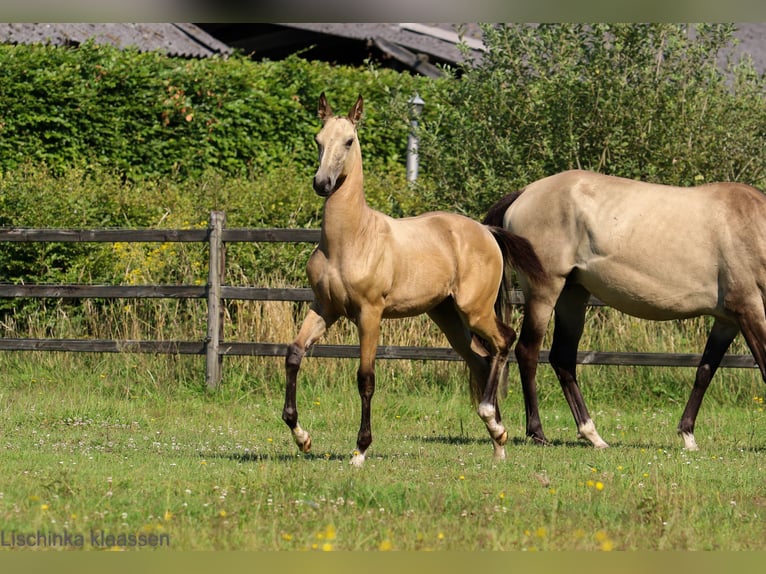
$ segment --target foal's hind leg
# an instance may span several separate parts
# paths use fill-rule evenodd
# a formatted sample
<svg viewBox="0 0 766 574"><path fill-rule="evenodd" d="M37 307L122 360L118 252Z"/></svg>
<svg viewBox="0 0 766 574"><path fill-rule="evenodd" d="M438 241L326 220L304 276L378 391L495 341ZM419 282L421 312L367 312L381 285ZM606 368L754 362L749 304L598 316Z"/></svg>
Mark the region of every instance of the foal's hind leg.
<svg viewBox="0 0 766 574"><path fill-rule="evenodd" d="M448 298L427 313L445 335L451 347L465 360L471 375L471 397L477 405L480 400L489 376L491 355L483 346L474 346L471 332L465 325L457 311L452 298Z"/></svg>
<svg viewBox="0 0 766 574"><path fill-rule="evenodd" d="M307 350L335 321L336 317L323 317L317 304L312 306L302 324L296 339L288 347L285 363L286 377L285 401L282 414L282 418L291 430L294 439L301 452L309 452L311 447L311 439L309 433L302 429L298 423L298 414L296 401L297 376L303 358Z"/></svg>
<svg viewBox="0 0 766 574"><path fill-rule="evenodd" d="M484 339L490 347L491 357L490 369L477 411L480 417L484 422L493 442L495 459L505 459L505 454L504 446L507 440L507 432L502 423L498 400L498 388L506 368L511 346L517 337L514 330L505 324L496 316L492 307L481 312L465 315L470 330Z"/></svg>
<svg viewBox="0 0 766 574"><path fill-rule="evenodd" d="M678 426L678 432L683 439L685 449L690 450L699 450L694 435L695 421L705 393L724 355L739 331L739 327L735 324L716 320L709 334L700 364L697 369L694 385Z"/></svg>
<svg viewBox="0 0 766 574"><path fill-rule="evenodd" d="M502 423L498 397L499 384L503 377L506 369L511 346L516 338L515 331L496 318L497 329L502 342L493 350L489 375L485 389L477 410L480 417L485 423L486 427L493 442L494 450L494 458L500 460L504 459L506 455L504 446L507 441L507 432Z"/></svg>
<svg viewBox="0 0 766 574"><path fill-rule="evenodd" d="M576 362L578 346L584 328L585 308L589 295L588 291L576 284L564 288L555 307L555 326L549 360L557 376L576 423L579 437L587 438L597 448L605 448L609 446L600 436L589 414L577 382L576 371Z"/></svg>
<svg viewBox="0 0 766 574"><path fill-rule="evenodd" d="M494 347L490 355L478 354L472 345L472 333L465 325L451 297L427 313L444 333L453 349L465 360L471 373L471 394L480 416L484 421L493 442L495 459L505 459L505 444L507 440L507 432L502 424L497 395L498 386L507 362L510 347L515 337L513 330L498 321L494 330L483 325L481 333L476 326L478 334L486 339Z"/></svg>

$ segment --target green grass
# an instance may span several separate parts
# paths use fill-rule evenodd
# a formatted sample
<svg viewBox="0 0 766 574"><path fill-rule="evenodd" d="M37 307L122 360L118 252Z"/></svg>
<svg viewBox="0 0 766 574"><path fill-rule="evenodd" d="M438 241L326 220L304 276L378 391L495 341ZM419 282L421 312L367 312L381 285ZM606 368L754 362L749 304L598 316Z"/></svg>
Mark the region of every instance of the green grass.
<svg viewBox="0 0 766 574"><path fill-rule="evenodd" d="M373 446L363 469L349 466L360 418L353 361L306 359L299 383L298 403L302 425L313 435L313 453L300 455L280 418L283 388L282 359L243 358L226 362L223 387L205 392L202 358L6 353L0 355L0 466L0 523L7 541L13 533L81 534L83 549L97 549L90 532L115 536L166 535L171 549L328 550L605 550L764 549L766 537L766 418L763 387L750 371L723 370L703 405L696 429L700 452L686 452L674 431L685 400L636 390L652 381L628 379L632 370L594 367L582 368L584 394L600 432L613 448L600 452L576 440L573 420L547 365L541 367L541 412L551 447L539 448L523 440L523 406L514 370L510 395L501 404L509 433L508 460L496 463L483 425L470 406L462 367L457 364L378 361L378 390L373 402ZM663 377L681 376L682 396L690 388L693 369L635 369L659 385Z"/></svg>

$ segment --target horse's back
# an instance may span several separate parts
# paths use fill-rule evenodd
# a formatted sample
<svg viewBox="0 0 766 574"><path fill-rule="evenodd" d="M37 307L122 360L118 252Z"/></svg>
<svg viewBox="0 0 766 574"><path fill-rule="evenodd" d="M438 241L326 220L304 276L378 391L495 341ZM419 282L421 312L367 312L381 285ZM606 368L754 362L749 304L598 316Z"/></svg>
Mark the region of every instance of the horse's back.
<svg viewBox="0 0 766 574"><path fill-rule="evenodd" d="M477 297L494 296L502 276L503 260L499 245L487 227L465 216L453 213L436 211L405 218L387 218L390 234L388 246L390 253L392 292L418 289L425 293L432 290L440 292L440 296L451 296L457 299L470 293ZM403 301L415 296L402 293L400 297Z"/></svg>
<svg viewBox="0 0 766 574"><path fill-rule="evenodd" d="M499 253L496 243L486 226L466 216L450 212L434 211L407 218L389 218L389 222L392 238L402 251L411 251L415 248L434 255L442 254L449 257L458 256L462 259L482 256L481 250L487 250L493 253Z"/></svg>
<svg viewBox="0 0 766 574"><path fill-rule="evenodd" d="M655 239L672 240L682 243L694 239L710 244L725 235L732 235L744 230L750 237L755 230L766 229L766 196L753 187L737 183L713 183L695 187L681 187L651 183L579 170L571 170L539 180L526 187L518 198L507 210L504 223L512 231L522 234L531 233L533 227L544 223L546 229L552 232L558 229L586 235L594 248L607 248L611 251L632 250L630 244L637 241L640 246L648 247Z"/></svg>
<svg viewBox="0 0 766 574"><path fill-rule="evenodd" d="M648 318L670 318L714 311L720 306L721 281L739 280L746 275L763 274L762 268L766 266L766 198L754 188L737 183L720 183L688 188L654 184L584 171L574 170L545 178L528 185L506 211L504 222L508 229L529 239L549 273L580 283L602 300L629 313Z"/></svg>

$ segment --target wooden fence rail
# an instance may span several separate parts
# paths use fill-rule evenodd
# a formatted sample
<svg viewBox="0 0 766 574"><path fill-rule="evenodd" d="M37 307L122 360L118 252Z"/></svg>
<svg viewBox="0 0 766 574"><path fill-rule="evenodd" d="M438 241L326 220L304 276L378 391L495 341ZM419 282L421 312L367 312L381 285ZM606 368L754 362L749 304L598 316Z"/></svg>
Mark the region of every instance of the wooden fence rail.
<svg viewBox="0 0 766 574"><path fill-rule="evenodd" d="M208 229L181 230L163 229L110 229L88 230L54 229L0 229L0 242L192 242L209 244L207 285L33 285L0 284L0 298L188 298L207 300L207 331L204 340L184 341L0 338L0 351L45 351L179 354L206 355L206 384L212 388L220 382L223 356L285 356L288 342L228 342L223 340L223 300L289 301L298 302L312 301L313 295L310 288L267 288L230 286L223 283L225 275L225 244L236 242L299 242L318 243L319 229L226 229L224 212L211 212ZM643 353L582 351L578 353L578 364L653 366L697 366L701 356L696 354ZM378 348L378 358L386 359L459 361L460 357L450 348L385 345ZM317 344L310 350L310 356L333 358L359 358L358 346ZM757 365L750 355L728 355L721 366L753 368ZM513 304L523 304L523 296L516 291L513 298ZM541 351L541 362L548 362L548 351ZM590 305L602 305L598 300L592 299Z"/></svg>

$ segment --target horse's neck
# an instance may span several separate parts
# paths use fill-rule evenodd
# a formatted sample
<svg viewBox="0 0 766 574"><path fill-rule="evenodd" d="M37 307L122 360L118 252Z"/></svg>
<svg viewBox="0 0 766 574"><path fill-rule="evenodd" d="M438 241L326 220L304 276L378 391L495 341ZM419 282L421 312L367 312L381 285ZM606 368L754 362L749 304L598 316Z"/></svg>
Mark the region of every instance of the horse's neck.
<svg viewBox="0 0 766 574"><path fill-rule="evenodd" d="M371 223L377 217L378 213L369 207L364 196L363 174L360 163L346 178L344 182L325 202L322 221L322 239L328 249L336 249L348 246L356 249L361 235L369 232Z"/></svg>

